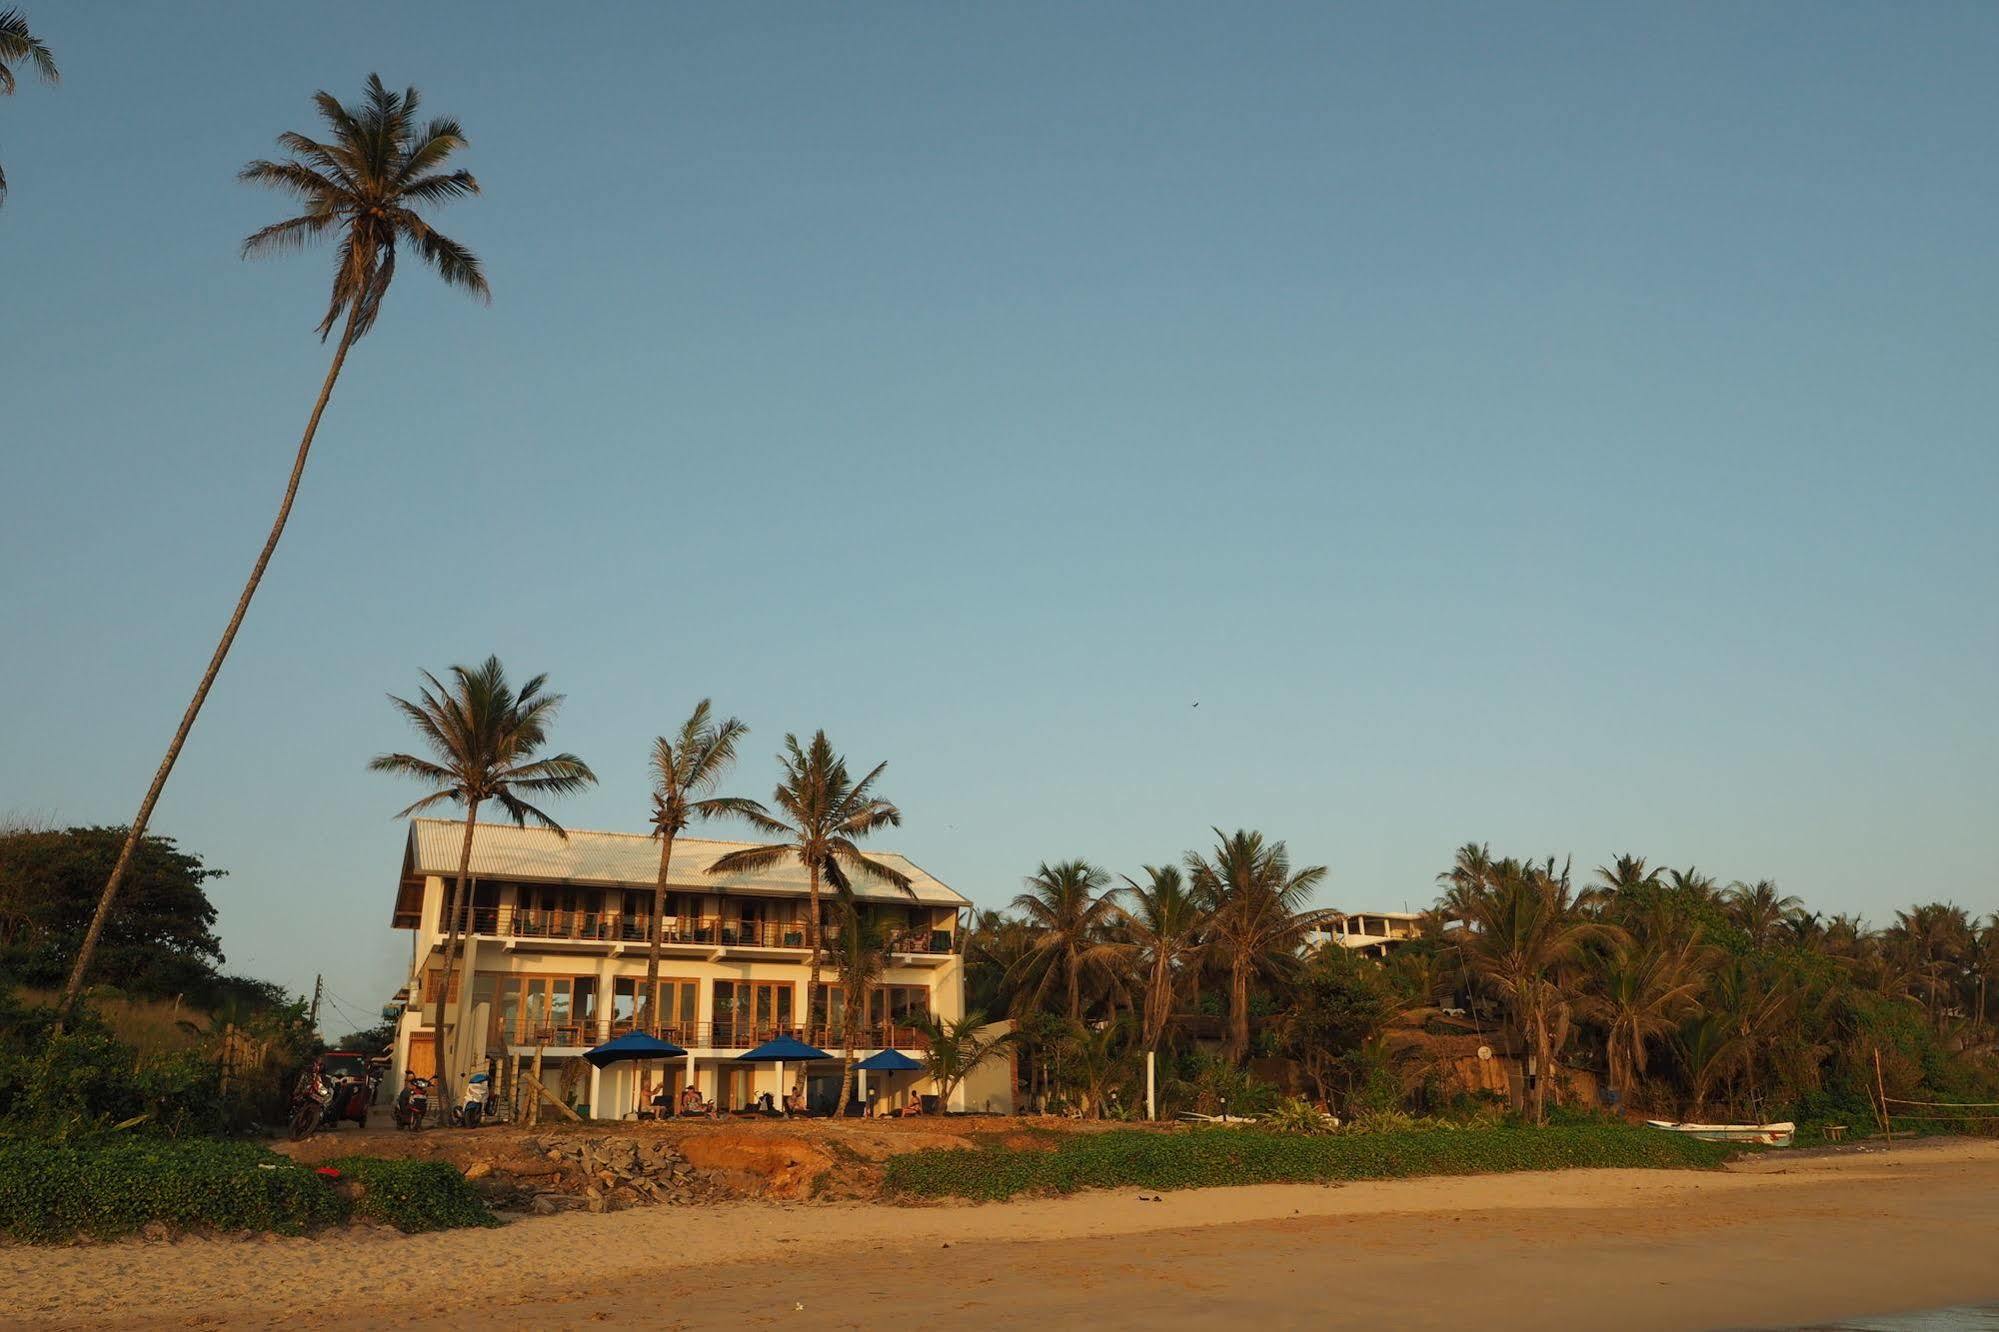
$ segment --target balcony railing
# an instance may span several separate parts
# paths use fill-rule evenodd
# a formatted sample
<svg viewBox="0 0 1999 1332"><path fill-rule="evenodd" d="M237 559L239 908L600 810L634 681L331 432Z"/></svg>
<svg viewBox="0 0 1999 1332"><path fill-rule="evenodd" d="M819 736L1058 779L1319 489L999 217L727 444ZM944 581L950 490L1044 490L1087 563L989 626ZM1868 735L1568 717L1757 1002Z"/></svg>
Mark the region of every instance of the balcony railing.
<svg viewBox="0 0 1999 1332"><path fill-rule="evenodd" d="M590 910L550 911L501 906L472 908L470 930L479 936L566 941L649 943L651 917ZM804 921L756 921L685 917L666 919L661 934L663 944L803 950L809 946ZM900 955L947 955L954 950L955 938L953 930L918 927L895 931L890 937L890 951ZM838 926L822 926L822 939L828 946L838 938Z"/></svg>
<svg viewBox="0 0 1999 1332"><path fill-rule="evenodd" d="M785 1035L838 1055L842 1038L837 1026L778 1026L745 1019L695 1023L665 1023L643 1027L627 1017L605 1021L586 1020L562 1023L522 1021L511 1032L495 1029L496 1038L508 1044L560 1047L592 1046L641 1028L654 1037L691 1049L746 1050ZM927 1050L927 1039L922 1029L904 1024L880 1022L855 1026L848 1038L858 1052L887 1048Z"/></svg>

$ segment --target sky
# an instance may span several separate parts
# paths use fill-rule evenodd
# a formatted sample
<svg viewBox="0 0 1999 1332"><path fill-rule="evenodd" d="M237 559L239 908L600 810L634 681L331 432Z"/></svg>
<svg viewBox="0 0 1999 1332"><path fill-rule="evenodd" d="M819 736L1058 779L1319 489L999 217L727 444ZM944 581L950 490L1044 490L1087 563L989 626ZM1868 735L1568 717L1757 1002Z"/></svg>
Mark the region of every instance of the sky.
<svg viewBox="0 0 1999 1332"><path fill-rule="evenodd" d="M17 703L0 739L0 813L68 825L129 821L268 526L329 351L314 336L331 275L327 251L244 263L237 243L286 204L233 178L283 130L315 131L313 90L354 98L371 70L464 122L482 194L435 219L487 264L490 308L407 263L337 386L288 532L152 825L213 864L227 966L305 991L321 972L342 1013L365 1021L404 978L409 938L388 925L411 788L364 770L370 756L414 743L384 697L488 652L568 695L553 735L602 779L550 811L575 828L644 829L647 745L705 696L752 727L731 789L766 797L784 733L822 728L906 816L884 840L983 906L1004 906L1039 862L1081 856L1131 875L1251 826L1331 871L1319 905L1417 909L1461 842L1596 865L1626 851L1883 919L1917 898L1999 910L1992 858L1999 645L1999 247L1999 10L1980 5L600 4L550 17L545 5L139 6L35 0L26 7L64 76L1 101L0 316L0 680Z"/></svg>

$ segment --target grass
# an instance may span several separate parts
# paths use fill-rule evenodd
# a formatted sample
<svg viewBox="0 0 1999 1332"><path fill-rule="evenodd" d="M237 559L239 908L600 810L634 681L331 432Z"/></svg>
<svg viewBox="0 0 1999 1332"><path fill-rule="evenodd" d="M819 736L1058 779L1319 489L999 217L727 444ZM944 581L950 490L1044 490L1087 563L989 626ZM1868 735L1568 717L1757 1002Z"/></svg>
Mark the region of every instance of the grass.
<svg viewBox="0 0 1999 1332"><path fill-rule="evenodd" d="M1343 1181L1591 1167L1716 1169L1740 1149L1654 1130L1612 1124L1539 1128L1477 1128L1300 1136L1233 1128L1205 1128L1177 1134L1127 1130L1068 1137L1052 1151L1015 1149L995 1144L972 1150L932 1149L894 1156L885 1164L885 1191L908 1199L949 1198L1000 1200L1023 1194L1064 1194L1083 1189L1128 1187L1172 1189L1258 1183Z"/></svg>
<svg viewBox="0 0 1999 1332"><path fill-rule="evenodd" d="M33 1139L0 1138L0 1233L23 1242L63 1242L78 1236L113 1239L159 1221L174 1230L201 1229L299 1234L354 1219L375 1220L409 1232L497 1223L461 1174L446 1162L349 1158L335 1163L333 1177L247 1142L119 1137L95 1142L55 1144Z"/></svg>

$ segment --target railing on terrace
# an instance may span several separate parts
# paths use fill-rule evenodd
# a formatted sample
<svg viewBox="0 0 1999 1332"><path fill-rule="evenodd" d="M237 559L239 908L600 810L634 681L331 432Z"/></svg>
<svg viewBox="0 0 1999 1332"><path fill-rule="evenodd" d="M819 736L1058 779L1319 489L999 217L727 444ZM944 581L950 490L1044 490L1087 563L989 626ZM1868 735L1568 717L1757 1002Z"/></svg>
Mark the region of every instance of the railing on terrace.
<svg viewBox="0 0 1999 1332"><path fill-rule="evenodd" d="M508 907L474 907L471 912L471 932L483 936L556 940L643 943L650 942L650 917L598 911L546 911ZM674 918L664 924L661 937L665 944L805 950L808 944L804 922L739 921L716 918ZM954 952L954 931L921 927L896 931L890 938L891 952L904 955L942 955ZM821 937L828 946L838 938L837 926L824 926Z"/></svg>
<svg viewBox="0 0 1999 1332"><path fill-rule="evenodd" d="M644 1029L652 1036L692 1049L749 1049L780 1036L789 1036L837 1055L843 1038L837 1027L778 1026L725 1020L720 1022L655 1024ZM520 1022L512 1033L498 1032L498 1037L510 1044L561 1047L591 1046L640 1028L631 1019L616 1019L606 1022L588 1020L568 1023ZM887 1048L927 1050L927 1038L921 1029L904 1024L875 1023L856 1026L848 1037L857 1051Z"/></svg>

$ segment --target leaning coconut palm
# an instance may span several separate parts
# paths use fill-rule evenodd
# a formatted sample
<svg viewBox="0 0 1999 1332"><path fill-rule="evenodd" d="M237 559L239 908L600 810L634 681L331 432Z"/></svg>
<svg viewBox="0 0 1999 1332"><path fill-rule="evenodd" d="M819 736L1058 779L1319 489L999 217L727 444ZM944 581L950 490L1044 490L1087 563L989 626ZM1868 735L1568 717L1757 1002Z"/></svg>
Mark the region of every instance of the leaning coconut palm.
<svg viewBox="0 0 1999 1332"><path fill-rule="evenodd" d="M102 893L58 1007L58 1021L73 1005L120 885L185 742L214 683L285 528L319 424L350 348L373 327L393 276L398 243L405 244L446 283L488 300L490 290L478 260L470 251L434 230L417 210L479 192L470 173L440 169L467 142L457 122L445 117L417 124L418 90L393 93L371 74L362 103L349 108L322 90L314 99L332 134L326 143L287 131L277 141L292 156L286 161L252 161L239 175L246 182L268 185L296 196L305 205L302 214L259 230L242 242L245 257L295 248L308 242L338 238L337 259L328 309L317 329L323 341L340 324L339 342L300 441L277 515L229 620L136 815Z"/></svg>
<svg viewBox="0 0 1999 1332"><path fill-rule="evenodd" d="M1536 1123L1545 1122L1547 1089L1553 1074L1553 1058L1568 1033L1571 1008L1566 976L1589 943L1600 940L1614 944L1622 940L1622 931L1584 918L1577 911L1566 866L1558 872L1540 865L1506 866L1493 889L1476 900L1468 921L1452 932L1466 969L1506 1004L1518 1032L1535 1059L1537 1071L1529 1109Z"/></svg>
<svg viewBox="0 0 1999 1332"><path fill-rule="evenodd" d="M1210 859L1189 852L1184 861L1196 899L1208 917L1205 929L1210 955L1226 966L1230 978L1229 1027L1223 1056L1238 1065L1248 1054L1250 987L1254 976L1276 974L1296 966L1298 944L1308 928L1339 913L1306 909L1305 904L1329 872L1323 865L1292 871L1283 841L1266 842L1259 832L1241 830L1227 836L1213 828L1218 841Z"/></svg>
<svg viewBox="0 0 1999 1332"><path fill-rule="evenodd" d="M749 730L739 719L713 720L710 699L701 699L675 737L656 737L650 758L653 785L651 824L662 844L650 922L646 978L637 1016L640 1031L657 1028L656 996L663 939L663 922L671 856L675 839L694 821L763 814L762 806L743 798L709 795L736 759L736 744Z"/></svg>
<svg viewBox="0 0 1999 1332"><path fill-rule="evenodd" d="M492 799L520 827L530 820L566 838L558 823L524 797L571 794L595 782L595 775L581 759L567 752L538 758L563 695L543 693L546 675L536 675L515 692L496 656L477 667L452 666L448 686L426 671L418 702L390 695L390 701L417 731L431 758L402 753L382 754L369 763L370 770L412 778L436 788L397 814L402 819L449 801L465 810L459 865L447 906L446 937L436 995L437 1013L432 1025L441 1105L452 1105L444 1040L444 1010L459 949L475 828L482 803Z"/></svg>
<svg viewBox="0 0 1999 1332"><path fill-rule="evenodd" d="M1037 1007L1059 983L1066 995L1066 1016L1071 1023L1080 1023L1083 1015L1082 993L1085 980L1101 980L1109 989L1117 987L1120 964L1130 951L1110 937L1111 928L1121 917L1114 897L1104 891L1111 881L1107 872L1081 859L1049 865L1044 863L1025 881L1028 891L1016 896L1012 908L1022 914L1034 937L1032 949L1019 960L1018 983Z"/></svg>
<svg viewBox="0 0 1999 1332"><path fill-rule="evenodd" d="M12 66L24 62L31 66L44 82L54 84L60 81L60 75L50 50L28 27L25 15L17 9L0 10L0 97L13 94L17 85ZM0 203L4 203L8 186L4 170L0 170Z"/></svg>
<svg viewBox="0 0 1999 1332"><path fill-rule="evenodd" d="M1182 967L1199 952L1204 915L1177 866L1146 866L1147 883L1143 886L1126 876L1121 906L1121 931L1134 948L1144 987L1141 1049L1157 1053L1171 1017Z"/></svg>
<svg viewBox="0 0 1999 1332"><path fill-rule="evenodd" d="M884 827L900 826L902 816L895 805L874 795L872 789L887 763L878 764L857 782L850 777L844 758L835 752L822 729L802 748L794 734L785 735L785 749L778 757L784 771L772 797L776 813L747 800L736 813L763 833L788 839L782 844L747 848L723 855L708 868L709 874L756 873L791 857L807 871L810 902L806 933L810 957L805 1026L815 1026L823 958L821 884L830 884L843 899L853 899L852 875L862 875L891 885L916 898L908 875L863 853L855 843ZM800 1063L794 1093L804 1096L807 1065Z"/></svg>

